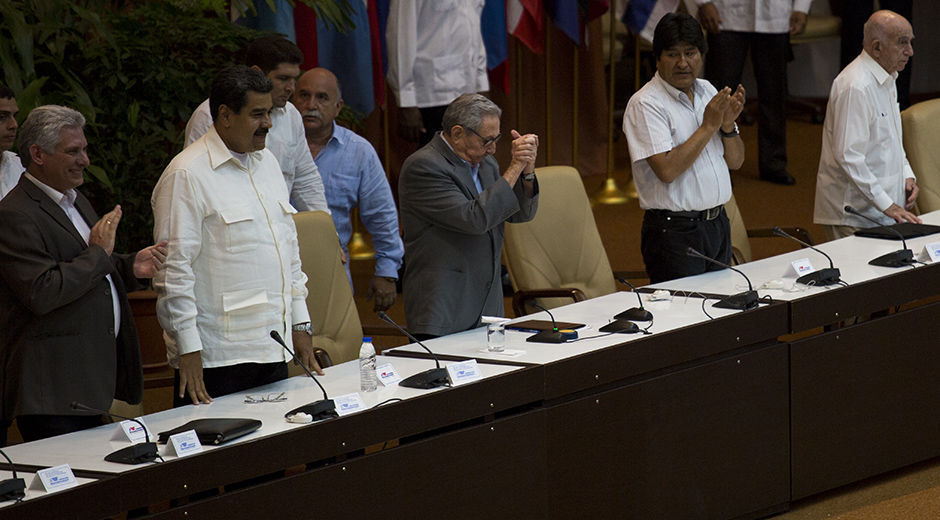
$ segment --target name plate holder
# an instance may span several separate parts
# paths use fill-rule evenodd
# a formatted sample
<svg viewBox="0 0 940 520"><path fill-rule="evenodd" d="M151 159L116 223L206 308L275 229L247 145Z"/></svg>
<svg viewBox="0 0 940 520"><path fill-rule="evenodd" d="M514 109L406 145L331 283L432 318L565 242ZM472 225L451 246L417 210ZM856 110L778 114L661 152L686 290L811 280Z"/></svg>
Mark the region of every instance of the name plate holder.
<svg viewBox="0 0 940 520"><path fill-rule="evenodd" d="M43 491L47 493L52 493L77 486L78 483L69 465L64 464L57 466L39 470L31 482L28 489L32 490Z"/></svg>
<svg viewBox="0 0 940 520"><path fill-rule="evenodd" d="M931 263L940 261L940 242L933 242L925 245L923 249L918 256L918 259L923 262L931 262Z"/></svg>
<svg viewBox="0 0 940 520"><path fill-rule="evenodd" d="M386 387L392 386L398 383L402 379L396 370L392 363L385 363L376 367L376 373L380 382Z"/></svg>
<svg viewBox="0 0 940 520"><path fill-rule="evenodd" d="M198 453L203 451L203 447L195 430L190 430L170 436L167 445L167 454L182 457Z"/></svg>
<svg viewBox="0 0 940 520"><path fill-rule="evenodd" d="M359 393L351 393L332 398L334 399L336 415L343 416L367 409L367 407Z"/></svg>
<svg viewBox="0 0 940 520"><path fill-rule="evenodd" d="M139 417L135 419L141 423L139 424L131 420L124 420L119 423L119 428L117 428L111 440L118 441L130 441L131 443L146 442L150 442L146 437L146 430L140 426L143 424L145 428L146 426L143 419Z"/></svg>
<svg viewBox="0 0 940 520"><path fill-rule="evenodd" d="M446 367L448 375L451 385L455 387L474 381L479 380L483 378L476 360L472 359L465 361L451 364Z"/></svg>

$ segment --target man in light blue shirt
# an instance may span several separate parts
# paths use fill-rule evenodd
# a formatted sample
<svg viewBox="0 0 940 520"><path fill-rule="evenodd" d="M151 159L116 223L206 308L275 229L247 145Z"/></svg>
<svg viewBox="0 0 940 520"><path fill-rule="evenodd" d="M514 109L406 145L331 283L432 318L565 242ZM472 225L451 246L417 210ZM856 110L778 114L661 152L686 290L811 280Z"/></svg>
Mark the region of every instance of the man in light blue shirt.
<svg viewBox="0 0 940 520"><path fill-rule="evenodd" d="M361 220L373 239L376 261L375 273L367 293L367 299L375 298L374 311L386 310L395 302L398 271L401 266L404 249L399 233L397 211L385 173L374 149L368 141L349 130L336 124L334 120L341 110L343 103L337 78L328 69L316 68L303 74L298 81L292 101L302 115L308 146L320 170L327 196L327 201L346 258L348 258L348 243L352 234L351 211L358 206Z"/></svg>

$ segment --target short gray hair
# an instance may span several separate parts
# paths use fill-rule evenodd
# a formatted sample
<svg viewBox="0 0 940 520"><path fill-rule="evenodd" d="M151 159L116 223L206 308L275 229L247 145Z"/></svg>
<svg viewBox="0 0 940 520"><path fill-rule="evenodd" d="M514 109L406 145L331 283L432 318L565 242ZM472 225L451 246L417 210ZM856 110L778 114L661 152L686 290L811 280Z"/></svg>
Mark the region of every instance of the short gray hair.
<svg viewBox="0 0 940 520"><path fill-rule="evenodd" d="M447 107L442 118L442 127L445 134L449 136L453 126L458 125L475 131L479 129L484 118L490 116L501 117L501 109L493 102L481 94L472 93L463 94L457 98Z"/></svg>
<svg viewBox="0 0 940 520"><path fill-rule="evenodd" d="M70 127L83 128L86 122L84 115L73 109L58 105L46 105L34 108L20 127L18 138L19 144L18 148L20 159L24 167L29 167L31 160L30 147L34 144L47 153L53 153L60 140L60 135L63 128Z"/></svg>

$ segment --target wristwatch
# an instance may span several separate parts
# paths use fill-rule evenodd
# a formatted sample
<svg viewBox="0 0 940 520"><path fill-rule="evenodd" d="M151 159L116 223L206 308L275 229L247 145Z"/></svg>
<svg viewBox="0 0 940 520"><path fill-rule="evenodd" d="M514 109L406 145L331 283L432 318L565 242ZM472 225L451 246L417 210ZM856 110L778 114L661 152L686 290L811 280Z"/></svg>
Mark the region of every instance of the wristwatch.
<svg viewBox="0 0 940 520"><path fill-rule="evenodd" d="M523 180L531 182L535 180L535 171L528 173L523 173Z"/></svg>
<svg viewBox="0 0 940 520"><path fill-rule="evenodd" d="M292 327L292 331L297 332L303 332L309 335L309 336L313 336L313 328L311 322L303 322L305 323L294 324Z"/></svg>
<svg viewBox="0 0 940 520"><path fill-rule="evenodd" d="M725 132L720 126L719 129L719 133L722 138L731 138L735 137L739 135L739 131L737 123L735 121L733 131L729 132Z"/></svg>

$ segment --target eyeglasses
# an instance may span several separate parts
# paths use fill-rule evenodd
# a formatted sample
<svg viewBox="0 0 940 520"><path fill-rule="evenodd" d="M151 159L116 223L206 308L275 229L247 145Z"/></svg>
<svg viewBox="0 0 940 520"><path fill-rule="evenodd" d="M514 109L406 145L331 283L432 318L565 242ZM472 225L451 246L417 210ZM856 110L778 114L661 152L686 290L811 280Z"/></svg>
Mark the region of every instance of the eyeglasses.
<svg viewBox="0 0 940 520"><path fill-rule="evenodd" d="M252 404L270 402L279 402L287 400L287 398L284 391L278 394L271 393L256 397L255 396L247 395L245 396L244 403L248 404Z"/></svg>
<svg viewBox="0 0 940 520"><path fill-rule="evenodd" d="M465 128L478 137L482 140L482 146L485 147L492 143L496 143L501 137L501 133L493 137L487 138L481 135L476 131L471 128L467 127Z"/></svg>

